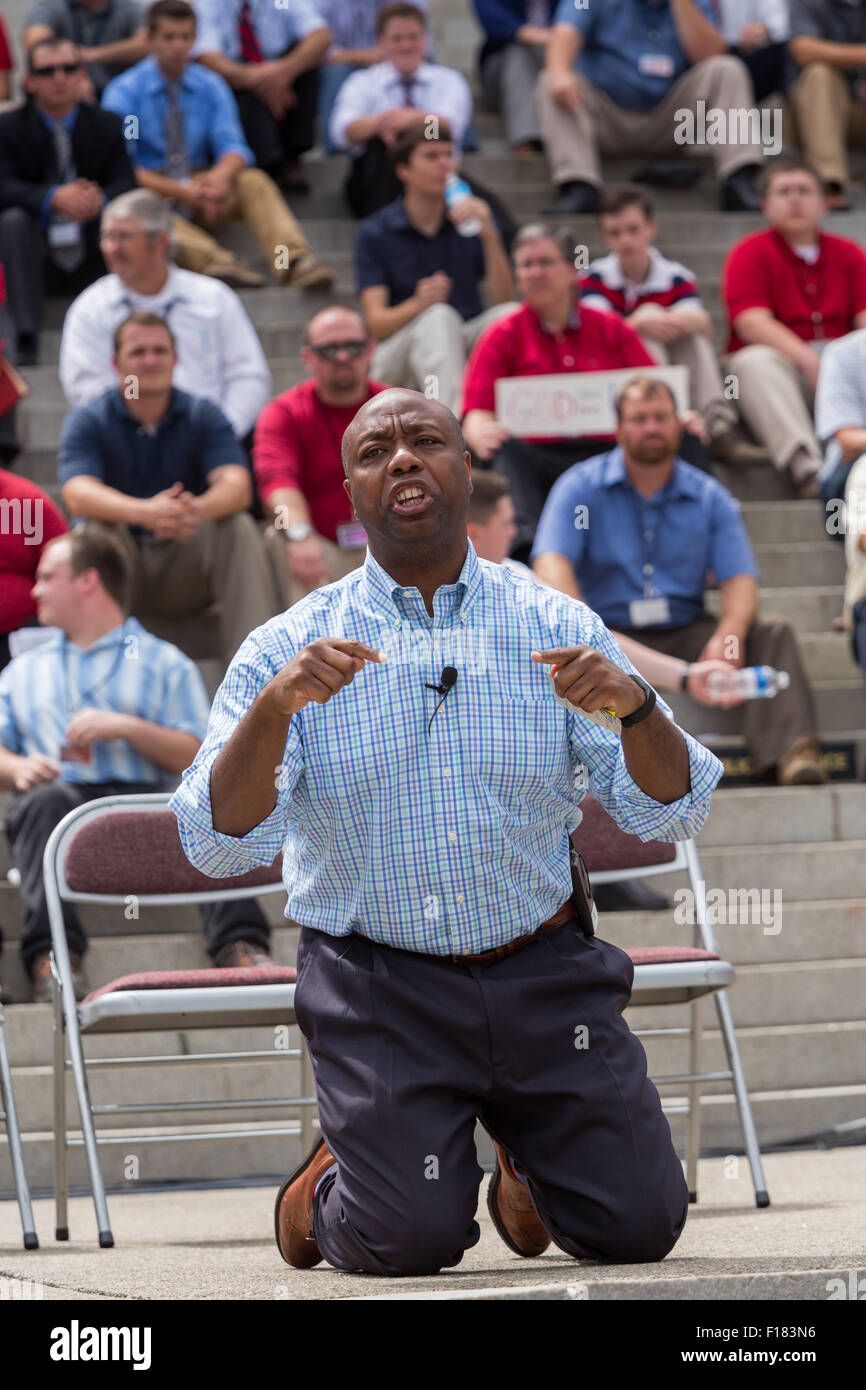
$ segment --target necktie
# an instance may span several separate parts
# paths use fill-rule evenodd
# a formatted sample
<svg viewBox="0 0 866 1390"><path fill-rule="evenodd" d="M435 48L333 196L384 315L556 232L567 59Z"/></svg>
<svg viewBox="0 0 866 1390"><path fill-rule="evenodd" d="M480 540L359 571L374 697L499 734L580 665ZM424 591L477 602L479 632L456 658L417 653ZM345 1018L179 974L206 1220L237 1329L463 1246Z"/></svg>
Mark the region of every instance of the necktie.
<svg viewBox="0 0 866 1390"><path fill-rule="evenodd" d="M168 104L165 120L165 171L168 176L178 181L189 177L190 167L187 153L183 117L179 102L180 86L178 81L167 82Z"/></svg>
<svg viewBox="0 0 866 1390"><path fill-rule="evenodd" d="M241 6L238 19L238 33L241 51L241 62L260 63L264 60L256 31L252 21L251 7L247 0Z"/></svg>
<svg viewBox="0 0 866 1390"><path fill-rule="evenodd" d="M412 93L414 85L414 77L410 76L401 76L400 81L404 94L403 105L407 107L414 107L415 104L412 98Z"/></svg>
<svg viewBox="0 0 866 1390"><path fill-rule="evenodd" d="M526 24L534 26L547 28L550 18L550 8L548 0L528 0L526 10Z"/></svg>
<svg viewBox="0 0 866 1390"><path fill-rule="evenodd" d="M85 258L85 246L80 224L62 213L56 212L51 214L48 232L49 257L59 269L70 272L78 268ZM70 135L62 122L54 122L52 131L57 167L57 182L62 185L72 182L76 177ZM54 242L51 229L63 227L64 231L55 233L59 242Z"/></svg>

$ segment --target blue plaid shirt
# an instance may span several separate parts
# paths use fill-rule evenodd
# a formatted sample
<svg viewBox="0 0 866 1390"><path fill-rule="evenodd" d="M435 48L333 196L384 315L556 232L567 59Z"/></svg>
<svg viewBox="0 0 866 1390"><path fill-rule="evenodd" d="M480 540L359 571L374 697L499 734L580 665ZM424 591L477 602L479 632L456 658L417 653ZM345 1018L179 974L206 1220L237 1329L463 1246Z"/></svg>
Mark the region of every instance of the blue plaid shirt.
<svg viewBox="0 0 866 1390"><path fill-rule="evenodd" d="M61 762L60 780L82 786L113 781L151 783L157 788L175 779L124 739L93 741L89 762L65 761L61 756L70 719L87 707L135 716L201 738L207 724L208 702L205 686L194 662L169 643L146 631L133 616L83 650L59 632L41 645L15 658L0 675L0 746L22 756L40 754Z"/></svg>
<svg viewBox="0 0 866 1390"><path fill-rule="evenodd" d="M588 788L624 829L646 838L674 840L693 836L704 822L722 767L714 755L687 735L692 791L669 806L658 803L637 787L628 774L619 738L554 701L547 667L531 660L530 651L588 642L626 670L633 669L599 618L581 603L477 556L470 542L458 582L437 589L432 620L417 588L401 588L368 553L364 567L315 592L250 634L238 651L214 702L206 740L172 800L185 852L195 865L214 877L241 873L283 851L288 917L336 937L356 931L385 944L436 954L479 952L507 942L551 916L571 894L567 833L580 823L579 803ZM291 719L282 767L275 769L277 804L270 815L241 839L214 831L208 782L215 758L261 690L307 642L326 636L358 639L389 654L385 664L369 663L325 705L311 703ZM424 683L438 683L444 665L457 667L458 681L427 728L440 697Z"/></svg>

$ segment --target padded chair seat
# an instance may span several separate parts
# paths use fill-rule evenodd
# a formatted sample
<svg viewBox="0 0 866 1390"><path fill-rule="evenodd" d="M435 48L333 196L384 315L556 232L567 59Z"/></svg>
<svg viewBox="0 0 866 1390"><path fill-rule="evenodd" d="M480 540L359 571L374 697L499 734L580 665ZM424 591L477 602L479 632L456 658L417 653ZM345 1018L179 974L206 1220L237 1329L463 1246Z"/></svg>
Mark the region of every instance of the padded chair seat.
<svg viewBox="0 0 866 1390"><path fill-rule="evenodd" d="M630 948L627 953L635 965L671 964L703 960L720 960L721 956L717 953L698 948L672 946Z"/></svg>
<svg viewBox="0 0 866 1390"><path fill-rule="evenodd" d="M134 973L119 978L89 993L83 1003L88 1004L108 994L129 991L208 988L257 985L292 984L296 981L296 968L271 965L228 968L211 968L142 972Z"/></svg>

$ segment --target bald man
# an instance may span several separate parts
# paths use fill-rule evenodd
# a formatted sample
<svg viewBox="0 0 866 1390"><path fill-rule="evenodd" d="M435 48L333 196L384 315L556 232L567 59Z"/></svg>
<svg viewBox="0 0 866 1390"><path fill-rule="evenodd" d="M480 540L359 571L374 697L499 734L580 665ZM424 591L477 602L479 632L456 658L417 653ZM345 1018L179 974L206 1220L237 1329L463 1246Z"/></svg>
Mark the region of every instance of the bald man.
<svg viewBox="0 0 866 1390"><path fill-rule="evenodd" d="M283 602L288 607L321 585L343 577L363 562L367 541L343 487L344 473L341 457L341 437L360 406L387 387L369 377L370 360L375 346L359 313L341 306L329 306L310 319L301 353L310 378L280 395L264 409L255 428L253 464L258 490L271 524L265 539Z"/></svg>
<svg viewBox="0 0 866 1390"><path fill-rule="evenodd" d="M259 628L242 645L216 698L205 742L172 801L187 856L208 875L231 876L283 854L288 916L302 924L294 1008L315 1069L322 1138L278 1193L275 1216L277 1244L285 1261L301 1269L325 1260L338 1269L418 1276L456 1265L477 1239L478 1166L473 1136L477 1118L495 1139L497 1158L487 1200L496 1228L513 1252L533 1257L553 1243L573 1256L626 1262L661 1260L686 1222L687 1189L642 1047L622 1019L634 974L628 955L596 937L568 857L586 785L627 832L670 840L694 836L703 824L722 764L676 726L599 620L584 604L478 557L466 534L471 460L450 411L416 392L389 389L362 406L343 438L346 493L369 538L364 566ZM613 707L625 720L621 737L580 713Z"/></svg>

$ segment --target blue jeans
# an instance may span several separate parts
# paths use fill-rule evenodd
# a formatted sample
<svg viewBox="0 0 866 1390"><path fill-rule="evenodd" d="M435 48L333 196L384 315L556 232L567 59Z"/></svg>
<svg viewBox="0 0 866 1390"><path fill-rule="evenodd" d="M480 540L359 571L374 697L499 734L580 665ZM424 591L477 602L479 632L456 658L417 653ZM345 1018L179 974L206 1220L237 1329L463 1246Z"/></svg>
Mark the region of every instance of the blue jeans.
<svg viewBox="0 0 866 1390"><path fill-rule="evenodd" d="M865 692L866 690L866 600L860 600L853 605L852 610L853 627L851 637L853 656L860 666Z"/></svg>
<svg viewBox="0 0 866 1390"><path fill-rule="evenodd" d="M332 113L340 87L349 75L358 70L355 65L342 63L330 64L326 62L319 67L318 116L320 137L327 154L339 153L337 146L332 143L329 133L329 126Z"/></svg>

